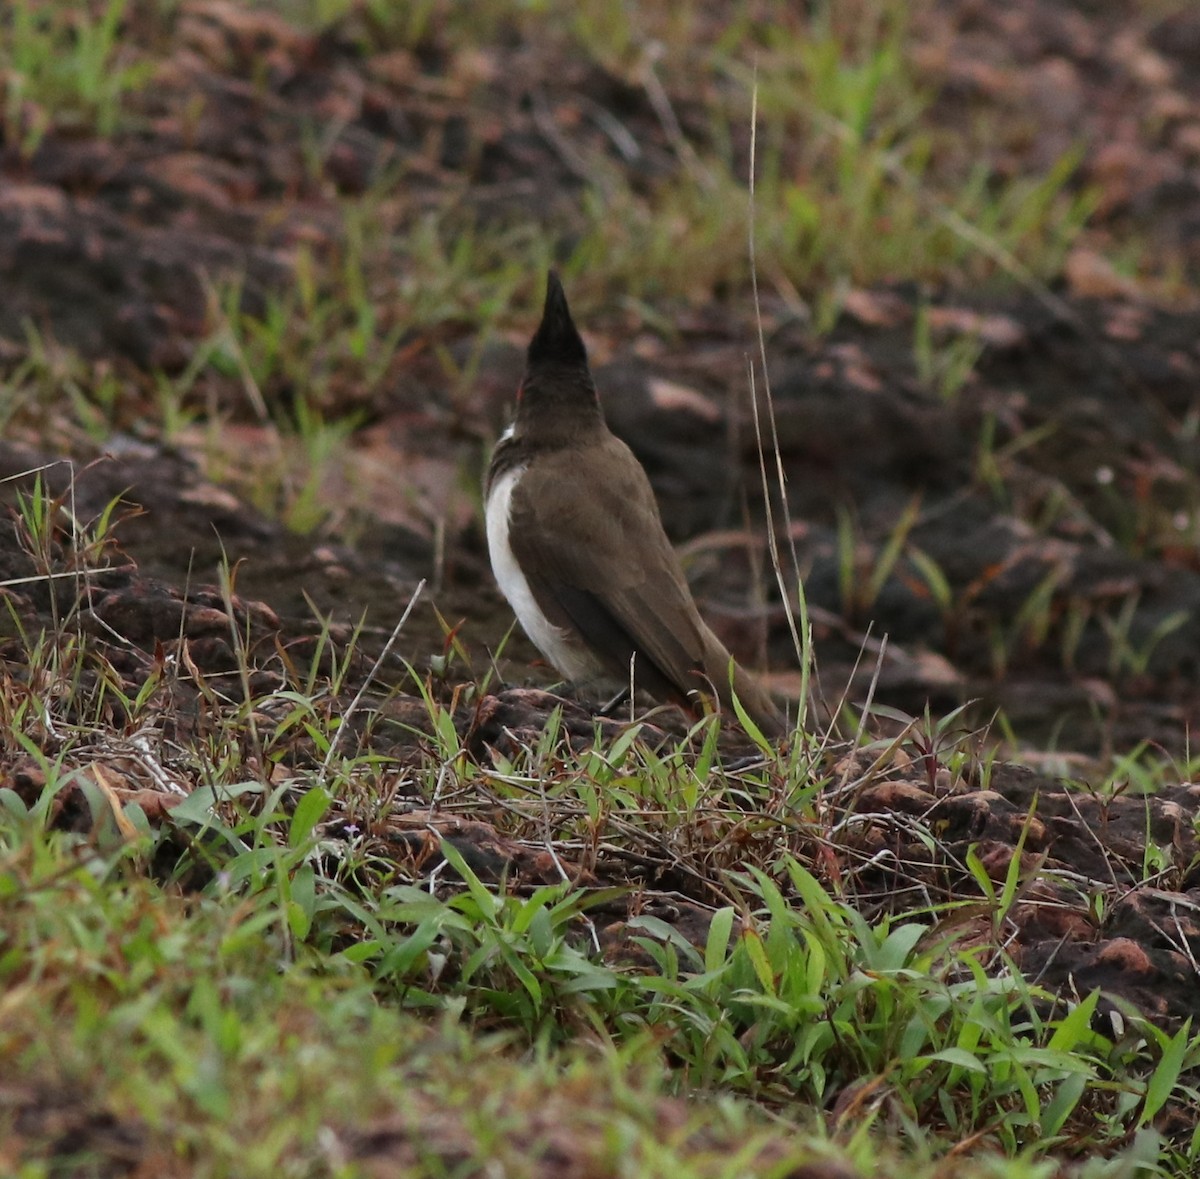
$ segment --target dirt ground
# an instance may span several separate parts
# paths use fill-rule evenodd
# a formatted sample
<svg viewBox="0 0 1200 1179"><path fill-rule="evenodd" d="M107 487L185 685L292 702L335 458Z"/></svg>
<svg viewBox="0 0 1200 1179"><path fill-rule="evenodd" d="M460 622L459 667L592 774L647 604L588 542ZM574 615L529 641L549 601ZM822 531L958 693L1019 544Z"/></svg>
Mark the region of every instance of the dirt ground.
<svg viewBox="0 0 1200 1179"><path fill-rule="evenodd" d="M994 108L1002 121L993 161L1051 159L1082 142L1081 182L1098 186L1100 207L1053 291L1011 280L942 290L904 281L846 293L835 328L820 337L789 300L767 287L763 323L791 533L814 624L821 704L832 712L843 692L919 715L972 703L964 725L986 726L1001 709L1033 764L1078 764L1144 744L1180 765L1178 784L1148 799L1122 781L1114 799L1012 765L957 782L896 771L846 805L899 820L864 823L845 863L860 866L885 847L904 865L922 864L935 897L966 887L962 859L971 844L1001 875L1037 798L1023 853L1044 870L1020 906L1013 952L1026 972L1048 986L1083 993L1097 985L1170 1023L1200 1013L1196 790L1189 780L1190 733L1200 714L1200 448L1196 393L1200 353L1200 12L1131 19L1104 5L949 1L931 7L922 63L942 85L933 116L948 128L974 106ZM5 500L30 481L13 476L71 455L76 516L91 519L116 495L140 509L117 526L123 557L90 578L86 619L118 672L134 684L183 635L201 672L231 669L227 605L211 587L223 553L237 566L238 613L262 651L318 633L312 606L348 630L367 611L361 677L423 577L430 584L394 652L422 667L445 648L434 605L483 669L512 620L489 575L481 523L459 474L479 472L521 371L521 334L492 340L468 389L448 389L436 350L470 351L466 331L407 340L353 440L351 470L362 499L314 535L298 536L203 474L189 439L170 445L134 425L156 371L181 372L211 327L210 275L239 272L250 304L291 281L298 242L324 249L337 233L336 199L363 191L386 160L406 159L418 198L455 184L475 216L502 221L543 201L548 225L565 224L582 185L571 146L604 140L580 109L608 111L635 131L647 176L678 169L677 153L650 99L593 63L499 45L483 78L492 120L466 128L459 95L464 62L434 53L393 62L366 57L350 38L304 36L268 15L209 2L181 6L177 60L148 97L138 132L113 139L50 133L29 159L5 143L0 201L0 363L13 372L25 359L26 322L126 381L135 408L103 444L27 410L11 420L0 454ZM585 328L608 420L645 462L706 614L738 655L764 664L782 696L798 691L799 673L778 591L763 572L766 535L746 376L754 317L726 304L670 309L672 335L650 335L616 305ZM512 636L501 667L509 683L458 719L481 757L512 733L533 732L555 701L524 686L552 683L522 636ZM914 324L924 315L936 342L976 341L975 371L954 397L938 397L914 364ZM479 822L453 833L488 871L535 879L546 868ZM250 463L266 441L241 402L218 382L229 464ZM25 628L48 624L76 590L72 581L4 590ZM1145 242L1146 274L1123 274L1104 261L1104 245L1135 233ZM296 131L301 116L330 131L321 176L312 177ZM0 579L25 578L37 570L9 528L0 529ZM935 863L902 817L940 822L946 849ZM877 590L866 591L898 528L908 528L905 554ZM703 901L704 883L646 872L655 888ZM1141 887L1148 832L1166 859L1156 888ZM914 549L941 570L950 594L939 600ZM855 866L864 897L897 888ZM582 709L566 717L581 741L593 731ZM58 464L45 477L64 492L72 468ZM1102 917L1088 901L1094 887L1110 898ZM608 865L596 879L622 879L623 866ZM11 625L3 655L20 657Z"/></svg>

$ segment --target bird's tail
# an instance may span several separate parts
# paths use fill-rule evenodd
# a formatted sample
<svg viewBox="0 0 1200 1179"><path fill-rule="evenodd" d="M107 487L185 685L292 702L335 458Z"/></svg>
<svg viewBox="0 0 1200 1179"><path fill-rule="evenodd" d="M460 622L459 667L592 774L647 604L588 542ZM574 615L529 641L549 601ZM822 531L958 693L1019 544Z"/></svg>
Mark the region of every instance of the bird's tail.
<svg viewBox="0 0 1200 1179"><path fill-rule="evenodd" d="M735 696L748 717L767 739L777 740L786 735L790 729L785 716L766 689L757 679L738 664L711 631L706 637L705 674L715 690L721 703L732 715L736 715L733 702Z"/></svg>

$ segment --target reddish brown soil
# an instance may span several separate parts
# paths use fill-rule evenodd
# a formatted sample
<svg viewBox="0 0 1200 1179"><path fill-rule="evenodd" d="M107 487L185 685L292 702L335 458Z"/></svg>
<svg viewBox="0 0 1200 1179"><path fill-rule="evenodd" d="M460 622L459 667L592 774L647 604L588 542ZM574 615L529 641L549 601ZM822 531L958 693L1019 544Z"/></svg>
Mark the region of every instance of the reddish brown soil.
<svg viewBox="0 0 1200 1179"><path fill-rule="evenodd" d="M946 1L930 15L924 65L945 85L934 115L947 130L974 104L1003 116L993 166L1050 160L1081 139L1082 181L1100 186L1101 210L1053 293L998 280L983 289L922 290L903 282L851 294L833 332L819 339L782 298L766 295L767 354L794 542L814 622L822 704L865 699L936 717L969 700L977 723L1000 709L1030 749L1084 755L1149 745L1183 764L1200 707L1200 510L1195 393L1200 366L1200 219L1200 16L1185 8L1162 21L1125 21L1101 5ZM213 3L182 5L173 68L143 100L139 130L108 140L51 133L29 159L5 143L0 194L0 359L9 371L22 362L27 319L60 345L114 371L134 391L119 433L95 446L65 423L25 413L0 449L0 476L72 454L75 514L90 519L116 494L143 509L116 532L126 555L89 577L82 619L119 674L134 686L185 638L199 677L231 673L230 604L210 588L222 553L238 563L233 617L249 632L264 686L281 674L278 647L305 654L318 630L308 600L347 630L367 610L359 683L421 577L436 580L394 652L424 667L445 649L434 603L483 668L511 619L490 580L478 518L448 509L444 549L429 526L388 508L315 539L298 537L199 475L193 456L135 432L156 369L178 374L212 325L207 282L220 271L244 274L247 307L290 281L298 243L335 248L337 196L360 194L387 164L404 162L415 202L459 184L473 217L509 220L544 198L547 233L563 233L582 182L563 142L607 143L580 108L612 112L637 132L645 180L677 171L680 160L646 93L590 63L518 43L495 47L484 82L464 75L468 62L436 51L388 60L364 54L350 34L306 38L272 18ZM1195 792L1185 768L1159 796L1109 798L1013 767L951 780L916 768L871 786L845 805L881 817L838 853L864 901L917 878L938 898L972 888L961 863L971 844L1000 879L1036 796L1024 851L1041 873L1015 912L1017 961L1051 990L1103 988L1170 1023L1199 1010ZM744 371L754 332L741 295L726 305L662 307L676 333L664 341L614 309L586 323L608 418L647 464L672 535L686 544L703 609L742 656L765 654L783 695L799 680L779 595L762 574L764 528ZM464 396L448 389L434 346L465 356L469 335L453 325L408 340L369 405L360 448L398 470L417 453L444 473L479 468L521 367L517 343L490 344L478 379ZM924 304L938 339L977 336L985 344L974 377L949 401L923 387L913 361L914 318ZM553 700L513 688L482 699L456 718L476 755L540 726ZM534 881L550 870L482 822L446 826L484 876ZM872 597L861 592L908 504L919 505L909 538L944 573L951 599L941 605L908 556ZM27 634L72 609L79 585L14 584L4 592ZM1147 237L1147 271L1175 274L1175 285L1119 276L1101 251L1135 229ZM709 899L704 881L663 879L666 866L648 864L637 882L681 896L670 919L689 921L688 899ZM857 521L856 593L839 581L838 509ZM502 666L509 681L550 683L517 635ZM38 573L8 527L0 530L0 578ZM1147 828L1170 864L1151 888L1140 883ZM899 817L940 822L945 848L934 858ZM330 132L318 174L302 155L302 124ZM463 124L462 103L479 84L495 117L476 128ZM425 865L424 837L396 824L394 853ZM873 879L862 866L887 848L909 876ZM237 443L236 384L213 380L211 395L233 415L229 446ZM628 864L589 868L597 881L629 879ZM590 740L592 716L568 710L568 729ZM32 791L27 765L12 763L7 782ZM7 624L5 658L21 659L14 625ZM46 479L65 491L71 472L57 465ZM183 690L181 728L200 688ZM1095 890L1109 898L1101 918L1088 904ZM403 720L418 720L419 705L399 699ZM380 682L404 682L396 660ZM382 747L403 760L404 736Z"/></svg>

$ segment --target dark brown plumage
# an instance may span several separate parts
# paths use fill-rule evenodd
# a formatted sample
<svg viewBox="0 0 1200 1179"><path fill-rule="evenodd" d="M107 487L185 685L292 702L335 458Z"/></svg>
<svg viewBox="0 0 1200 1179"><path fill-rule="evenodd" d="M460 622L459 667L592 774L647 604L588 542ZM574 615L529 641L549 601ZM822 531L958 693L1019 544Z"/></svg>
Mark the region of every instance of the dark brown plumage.
<svg viewBox="0 0 1200 1179"><path fill-rule="evenodd" d="M665 533L649 480L632 451L607 428L587 363L586 350L572 320L559 278L550 272L543 319L530 344L515 422L495 449L485 485L489 548L496 577L526 631L545 657L570 681L606 679L627 683L632 659L635 684L655 698L695 705L699 696L713 694L732 712L729 653L700 617L677 557ZM746 712L766 736L779 737L787 731L786 721L764 688L740 666L733 664L733 689Z"/></svg>

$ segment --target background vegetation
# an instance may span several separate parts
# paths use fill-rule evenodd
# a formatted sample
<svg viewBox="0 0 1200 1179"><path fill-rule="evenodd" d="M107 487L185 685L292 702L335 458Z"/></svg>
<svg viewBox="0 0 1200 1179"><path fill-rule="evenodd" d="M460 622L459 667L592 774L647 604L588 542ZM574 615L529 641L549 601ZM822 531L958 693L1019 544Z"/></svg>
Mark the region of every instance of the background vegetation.
<svg viewBox="0 0 1200 1179"><path fill-rule="evenodd" d="M231 562L218 589L139 655L97 604L125 568L118 497L86 512L45 470L11 482L13 548L0 701L0 1170L13 1175L686 1175L1106 1177L1200 1173L1200 1041L1188 1020L1157 1018L1091 990L1053 994L1011 958L1030 911L1103 923L1130 892L1185 893L1195 873L1194 812L1180 814L1175 842L1153 838L1150 803L1136 862L1102 847L1104 878L1050 867L1025 845L1042 820L1021 815L1008 849L951 848L937 818L874 805L881 789L988 790L997 748L955 709L913 717L863 702L807 711L790 746L731 749L708 717L677 744L556 709L547 725L475 739L505 647L482 659L447 621L403 668L379 634L319 617L302 643L263 643ZM63 253L32 268L6 245L5 271L43 284L0 314L4 435L53 458L179 453L302 536L363 543L385 508L428 540L436 581L450 552L478 541L478 472L515 350L534 321L547 265L561 266L596 358L684 353L705 323L751 353L760 327L820 351L849 316L865 323L904 300L908 389L952 413L965 403L998 324L980 314L949 331L937 301L959 292L1075 322L1084 299L1191 302L1196 262L1124 200L1086 106L1052 118L1078 81L1052 66L1025 90L1001 40L991 59L962 57L976 19L969 4L697 2L350 0L15 0L0 18L5 241ZM974 480L1037 529L1095 521L1137 559L1170 556L1196 532L1197 472L1180 463L1138 499L1095 488L1084 510L1065 484L1015 490L1014 464L1053 431L997 439L994 413L971 441ZM1144 676L1191 615L1166 609L1142 627L1132 591L1099 617L1043 577L985 644L996 680L1036 647L1072 671L1091 626L1116 691ZM846 508L831 521L838 598L846 620L864 627L897 581L918 584L950 637L979 594L913 541L915 505L866 546L863 521ZM1150 797L1191 778L1191 750L1137 745L1088 763L1088 798ZM438 507L360 477L379 422L399 420L444 467ZM1133 4L1136 143L1174 123L1152 38L1183 6ZM797 684L811 672L807 619L798 604ZM880 829L928 851L928 862L898 858ZM1194 409L1171 428L1195 436ZM1082 14L1063 36L1091 36Z"/></svg>

